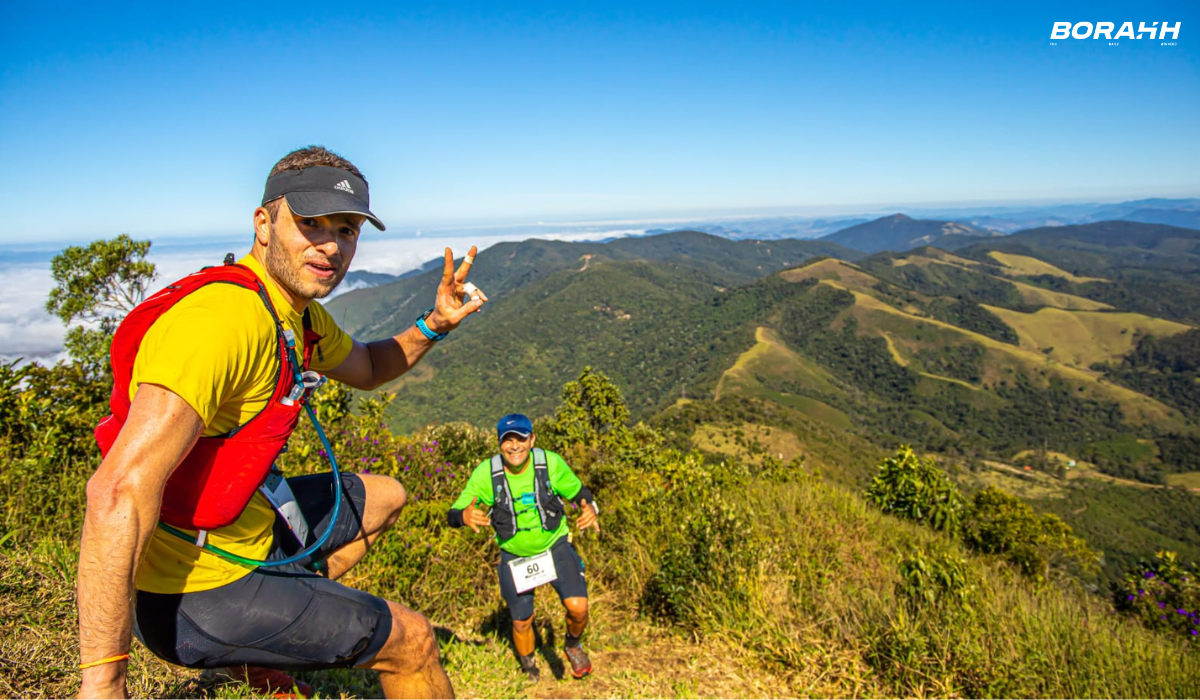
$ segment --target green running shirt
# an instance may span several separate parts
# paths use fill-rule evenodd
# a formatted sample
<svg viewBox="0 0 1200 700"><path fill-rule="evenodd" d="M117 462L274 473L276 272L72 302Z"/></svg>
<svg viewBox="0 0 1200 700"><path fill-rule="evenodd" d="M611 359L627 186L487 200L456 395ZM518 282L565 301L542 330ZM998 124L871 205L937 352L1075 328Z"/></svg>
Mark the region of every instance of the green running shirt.
<svg viewBox="0 0 1200 700"><path fill-rule="evenodd" d="M500 547L504 550L519 557L532 556L546 551L569 530L566 514L555 531L547 531L542 529L537 510L534 486L534 470L531 452L520 474L511 474L506 465L505 474L513 499L516 515L517 533ZM463 491L451 507L456 510L465 509L475 497L477 508L485 508L494 505L490 462L490 458L480 463L473 471ZM553 492L568 501L577 496L583 484L560 456L552 451L546 450L548 474Z"/></svg>

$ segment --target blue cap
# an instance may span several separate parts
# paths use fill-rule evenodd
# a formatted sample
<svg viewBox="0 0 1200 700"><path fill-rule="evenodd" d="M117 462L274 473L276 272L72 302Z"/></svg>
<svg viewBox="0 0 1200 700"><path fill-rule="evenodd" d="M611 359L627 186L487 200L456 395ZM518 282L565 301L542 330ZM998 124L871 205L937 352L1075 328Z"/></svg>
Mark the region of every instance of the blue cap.
<svg viewBox="0 0 1200 700"><path fill-rule="evenodd" d="M529 418L522 414L514 414L507 415L500 419L497 425L497 433L498 439L503 440L504 436L509 433L515 433L519 435L523 438L529 437L533 432L533 427Z"/></svg>

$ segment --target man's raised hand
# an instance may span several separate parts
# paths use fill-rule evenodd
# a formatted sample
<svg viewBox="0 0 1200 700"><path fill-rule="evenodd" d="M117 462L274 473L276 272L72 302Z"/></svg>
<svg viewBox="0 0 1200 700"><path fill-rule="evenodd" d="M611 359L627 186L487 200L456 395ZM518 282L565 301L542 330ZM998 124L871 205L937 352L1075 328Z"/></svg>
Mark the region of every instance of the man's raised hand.
<svg viewBox="0 0 1200 700"><path fill-rule="evenodd" d="M485 514L483 510L475 507L477 501L477 497L472 499L471 503L466 506L463 511L463 522L467 525L471 527L474 532L478 533L481 526L485 527L491 525L490 518Z"/></svg>
<svg viewBox="0 0 1200 700"><path fill-rule="evenodd" d="M481 290L475 289L469 299L464 285L477 253L477 246L472 246L459 267L455 271L453 253L448 246L444 251L444 267L443 276L438 286L433 313L426 319L426 323L434 333L448 332L456 328L468 315L479 311L488 298Z"/></svg>

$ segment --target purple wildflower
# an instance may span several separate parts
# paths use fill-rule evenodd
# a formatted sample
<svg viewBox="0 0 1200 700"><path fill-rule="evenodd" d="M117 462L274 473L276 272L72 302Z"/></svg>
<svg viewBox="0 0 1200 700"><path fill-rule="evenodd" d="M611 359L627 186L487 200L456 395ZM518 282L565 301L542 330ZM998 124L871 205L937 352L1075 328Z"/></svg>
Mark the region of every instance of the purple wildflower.
<svg viewBox="0 0 1200 700"><path fill-rule="evenodd" d="M1153 571L1148 571L1144 573L1144 578L1149 579L1154 578L1155 574Z"/></svg>

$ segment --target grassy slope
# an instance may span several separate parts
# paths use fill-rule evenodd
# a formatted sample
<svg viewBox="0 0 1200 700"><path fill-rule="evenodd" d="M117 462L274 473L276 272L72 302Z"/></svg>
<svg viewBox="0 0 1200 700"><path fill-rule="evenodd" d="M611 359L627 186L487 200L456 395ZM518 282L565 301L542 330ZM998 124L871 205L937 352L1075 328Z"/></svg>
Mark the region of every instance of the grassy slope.
<svg viewBox="0 0 1200 700"><path fill-rule="evenodd" d="M936 267L941 266L966 270L974 274L993 279L1000 277L1025 275L1031 269L1038 270L1040 274L1048 274L1074 280L1094 281L1094 278L1077 278L1047 264L1038 267L1033 264L1039 262L1035 258L1011 255L1002 257L1021 266L1011 267L999 258L1003 254L993 253L989 255L1005 266L996 271L998 275L988 273L994 269L982 265L978 262L933 249L924 249L924 254L911 254L906 257L892 259L893 266L900 267L911 265L922 267L936 275ZM1094 310L1112 309L1111 305L1067 293L1050 290L1017 280L1005 279L1005 283L1013 287L1023 303L1030 306L1048 306L1065 309Z"/></svg>
<svg viewBox="0 0 1200 700"><path fill-rule="evenodd" d="M902 348L899 355L905 362L922 347L951 345L964 342L978 344L987 350L985 363L999 382L1005 369L1015 369L1033 377L1053 374L1077 386L1082 397L1096 397L1117 402L1125 411L1128 418L1136 422L1154 422L1165 425L1177 422L1177 412L1158 401L1120 386L1100 382L1100 374L1090 370L1049 361L1045 355L1030 347L1015 347L935 319L923 317L898 309L866 291L853 291L856 306L849 312L860 321L860 333L885 333L891 347ZM1142 323L1148 327L1187 330L1178 324L1127 314L1124 321ZM821 283L836 286L841 284L826 280ZM986 307L994 312L1015 313ZM1064 348L1074 348L1068 343L1064 342Z"/></svg>
<svg viewBox="0 0 1200 700"><path fill-rule="evenodd" d="M812 418L846 430L852 425L849 417L842 411L803 393L791 393L770 388L781 385L819 396L837 395L841 390L835 386L836 380L820 366L787 348L774 331L765 327L758 327L755 332L755 345L740 356L732 366L720 378L713 399L718 400L724 395L738 395L769 400L799 411Z"/></svg>
<svg viewBox="0 0 1200 700"><path fill-rule="evenodd" d="M986 309L995 314L1018 333L1022 348L1043 353L1060 362L1078 368L1087 368L1095 363L1115 361L1132 351L1142 336L1168 337L1190 330L1191 326L1134 313L1120 312L1103 313L1052 308L1044 308L1032 313L1025 313L984 305Z"/></svg>
<svg viewBox="0 0 1200 700"><path fill-rule="evenodd" d="M786 485L751 482L737 500L751 509L746 538L762 547L758 564L736 591L698 586L692 599L702 601L692 627L675 628L639 615L636 592L657 567L662 552L653 528L619 531L577 541L588 567L594 609L588 640L597 668L595 678L581 684L562 678L560 609L551 592L540 591L537 598L539 656L551 673L536 687L523 684L507 641L507 625L494 584L493 549L482 535L446 530L433 515L443 512L444 502L409 507L400 523L346 580L351 584L394 599L397 582L418 575L427 581L406 603L430 615L437 628L444 662L461 697L948 696L1194 697L1200 690L1200 656L1183 649L1183 644L1111 615L1103 601L1069 588L1032 587L1003 566L965 554L955 543L921 527L880 514L840 487L812 477ZM75 539L44 541L30 550L0 549L0 590L4 590L0 653L11 672L0 675L0 693L17 697L68 696L74 694L76 646L73 598ZM971 587L968 610L941 606L909 607L897 593L899 560L917 550L962 558ZM245 688L201 683L196 672L169 667L135 645L131 690L138 696L245 697ZM380 689L371 674L357 671L301 673L325 697L376 697ZM443 563L413 572L413 547L430 546Z"/></svg>
<svg viewBox="0 0 1200 700"><path fill-rule="evenodd" d="M1048 275L1062 278L1075 283L1099 282L1109 281L1095 277L1081 277L1060 269L1053 265L1034 257L996 251L987 252L988 257L1000 263L1003 267L1002 274L1015 277L1026 276L1031 277L1043 275Z"/></svg>
<svg viewBox="0 0 1200 700"><path fill-rule="evenodd" d="M1022 347L1016 347L902 309L880 299L879 281L858 267L830 259L780 274L790 280L819 279L823 285L850 289L856 303L843 314L856 318L860 335L882 335L896 363L920 369L920 350L973 342L985 348L986 378L976 385L922 371L923 377L968 391L983 405L995 405L999 399L986 390L1021 373L1037 379L1050 372L1072 383L1079 395L1115 400L1125 409L1127 417L1161 426L1174 424L1174 411L1141 394L1101 381L1101 375L1086 368L1090 362L1119 356L1131 350L1139 333L1167 334L1187 329L1184 325L1131 313L1100 313L1044 309L1032 315L989 307L1022 334ZM1109 552L1104 575L1110 579L1158 547L1171 547L1199 558L1200 551L1186 536L1147 526L1137 513L1148 506L1126 503L1156 496L1126 496L1124 490L1145 490L1145 484L1117 484L1109 477L1093 473L1094 481L1060 481L1044 475L1009 475L986 469L972 483L998 485L1048 508L1046 499L1058 500L1052 509L1087 536L1095 547ZM782 403L774 380L791 375L802 380L791 383L797 392L827 398L838 381L826 373L816 382L809 368L813 364L765 328L757 332L757 344L726 372L719 385L724 395L743 395ZM712 427L696 431L695 444L726 455L736 453L739 441L727 438L723 443L714 437ZM1059 322L1043 324L1045 345L1027 341L1027 325L1015 319L1051 319ZM727 427L742 430L748 438L762 433L751 423ZM1055 353L1085 353L1066 366ZM953 433L928 415L914 416L947 432ZM1058 345L1049 357L1040 350L1050 345L1050 338ZM1194 522L1185 511L1176 512L1180 523ZM769 361L772 371L756 370ZM1039 487L1029 482L1040 478L1046 482ZM842 481L852 483L854 475L843 475ZM818 415L802 409L810 418Z"/></svg>

